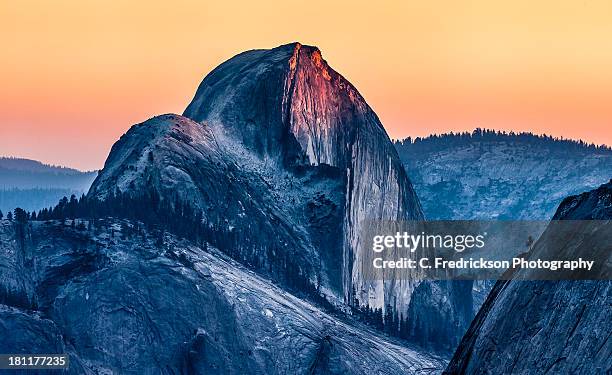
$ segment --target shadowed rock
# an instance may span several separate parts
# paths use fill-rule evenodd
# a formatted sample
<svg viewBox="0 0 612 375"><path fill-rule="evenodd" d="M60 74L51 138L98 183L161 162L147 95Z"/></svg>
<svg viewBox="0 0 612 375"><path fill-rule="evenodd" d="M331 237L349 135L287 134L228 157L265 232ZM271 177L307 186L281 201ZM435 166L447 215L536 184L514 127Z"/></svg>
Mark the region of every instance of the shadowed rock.
<svg viewBox="0 0 612 375"><path fill-rule="evenodd" d="M603 374L612 371L612 326L609 321L612 314L612 285L610 281L520 281L499 281L495 285L459 346L446 370L448 374L532 373L536 374L555 373L576 373ZM566 198L561 204L554 216L554 220L609 220L612 216L612 181L593 191ZM583 254L590 254L590 247L586 241L583 246L562 250L573 251L576 258ZM540 248L537 243L531 256L537 258Z"/></svg>
<svg viewBox="0 0 612 375"><path fill-rule="evenodd" d="M72 373L150 373L307 374L313 369L331 374L416 373L423 368L441 368L442 360L392 342L360 324L340 320L288 293L211 248L207 251L168 235L162 238L143 229L128 231L134 225L126 221L105 220L98 222L93 231L80 231L60 222L30 223L22 247L16 240L15 225L1 221L0 241L3 245L0 255L0 278L3 287L12 285L12 293L25 295L31 306L15 307L0 306L0 350L4 353L69 353Z"/></svg>

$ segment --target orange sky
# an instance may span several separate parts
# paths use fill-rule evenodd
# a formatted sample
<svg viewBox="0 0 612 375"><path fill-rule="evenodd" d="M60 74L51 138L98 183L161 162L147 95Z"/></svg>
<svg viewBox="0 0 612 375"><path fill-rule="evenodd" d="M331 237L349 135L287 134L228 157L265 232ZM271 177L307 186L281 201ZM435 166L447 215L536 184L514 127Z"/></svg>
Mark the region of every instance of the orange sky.
<svg viewBox="0 0 612 375"><path fill-rule="evenodd" d="M0 2L0 155L16 155L86 169L101 168L112 143L133 124L165 112L182 113L203 77L214 67L240 51L256 48L267 48L293 41L319 46L328 62L357 86L393 138L483 127L533 131L612 145L612 1L360 1L206 1L175 1L164 3L152 1L38 1L22 0Z"/></svg>

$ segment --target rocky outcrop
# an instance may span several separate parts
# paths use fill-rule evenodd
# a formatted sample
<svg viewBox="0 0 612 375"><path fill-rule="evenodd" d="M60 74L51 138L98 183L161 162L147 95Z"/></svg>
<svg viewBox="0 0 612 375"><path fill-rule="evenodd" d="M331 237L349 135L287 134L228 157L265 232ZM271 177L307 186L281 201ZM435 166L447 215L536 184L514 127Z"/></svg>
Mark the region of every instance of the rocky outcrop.
<svg viewBox="0 0 612 375"><path fill-rule="evenodd" d="M183 116L173 115L160 116L133 127L113 147L104 168L92 186L88 196L104 200L116 190L133 195L154 189L161 200L186 202L201 212L204 221L236 242L230 245L233 257L278 280L288 279L296 272L307 278L314 289L343 311L355 302L386 310L390 305L397 315L407 315L409 309L415 314L434 305L445 305L439 314L431 314L418 325L435 334L446 349L455 344L468 324L463 304L471 307L471 299L446 282L431 288L422 287L415 302L411 297L421 282L412 278L389 277L384 280L368 280L361 273L361 264L368 263L374 255L364 238L367 220L406 220L423 218L419 202L394 148L376 115L353 86L326 64L317 48L294 43L269 50L249 51L238 55L217 67L202 82ZM285 264L288 258L294 263L287 276L276 263ZM410 328L419 337L421 328ZM438 332L451 332L449 337Z"/></svg>
<svg viewBox="0 0 612 375"><path fill-rule="evenodd" d="M523 281L514 280L497 282L459 346L446 370L448 374L533 373L537 374L554 373L576 373L603 374L612 371L612 327L609 322L612 311L612 285L609 280L591 281ZM612 181L588 193L567 198L562 202L554 216L554 220L609 220L612 216ZM591 247L588 241L576 241L579 245L561 251L573 253L575 258L590 253ZM550 251L540 240L529 255L535 258L542 252Z"/></svg>
<svg viewBox="0 0 612 375"><path fill-rule="evenodd" d="M237 139L247 149L285 169L307 165L327 165L339 169L345 178L346 192L343 219L343 299L348 302L354 297L379 308L391 304L403 309L409 302L412 285L388 279L385 285L364 281L357 264L370 254L361 237L365 220L385 219L390 220L421 219L422 213L417 197L402 167L396 152L377 116L354 87L328 65L317 48L294 43L269 50L259 50L244 52L227 61L211 72L202 82L184 115ZM352 296L353 289L357 296Z"/></svg>
<svg viewBox="0 0 612 375"><path fill-rule="evenodd" d="M129 221L96 220L96 224L72 227L71 222L33 222L23 225L0 221L0 325L0 351L4 353L68 353L70 357L70 373L169 373L202 374L206 373L299 374L370 374L375 373L398 374L440 370L442 360L390 341L358 323L338 319L287 292L228 258L214 248L203 249L169 235L149 231Z"/></svg>
<svg viewBox="0 0 612 375"><path fill-rule="evenodd" d="M210 128L178 115L163 115L134 126L113 146L104 168L92 186L88 196L104 200L116 190L136 195L153 190L161 199L172 202L179 201L188 204L201 214L204 221L227 239L227 248L231 248L237 258L277 278L284 278L282 263L288 258L295 263L313 284L321 284L321 269L325 270L325 286L331 288L341 284L333 275L338 272L336 254L340 253L340 237L334 238L334 226L321 230L318 224L340 216L343 188L342 180L336 171L312 171L306 168L298 174L266 176L264 163L252 157L248 158L216 137ZM313 245L326 238L330 246L327 253L321 255ZM284 185L295 186L290 195L284 193ZM317 180L307 189L301 187L311 180ZM283 253L282 261L275 256Z"/></svg>

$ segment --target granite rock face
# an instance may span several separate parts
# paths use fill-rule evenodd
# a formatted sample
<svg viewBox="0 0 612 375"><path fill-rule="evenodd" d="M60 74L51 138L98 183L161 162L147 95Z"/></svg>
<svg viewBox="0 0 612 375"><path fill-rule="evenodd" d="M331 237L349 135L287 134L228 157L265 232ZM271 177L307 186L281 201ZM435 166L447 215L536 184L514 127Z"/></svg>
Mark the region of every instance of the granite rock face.
<svg viewBox="0 0 612 375"><path fill-rule="evenodd" d="M343 245L342 293L344 301L351 301L353 289L360 301L367 301L371 306L380 307L391 304L403 309L407 306L413 286L389 280L385 285L365 281L359 273L358 263L371 254L361 237L364 221L380 219L393 220L422 219L420 204L395 150L378 118L359 93L350 83L328 65L317 48L294 43L269 50L259 50L244 52L227 61L211 72L201 83L184 116L212 127L235 139L248 150L281 168L290 170L294 166L317 166L326 165L339 169L344 179L346 191L343 208Z"/></svg>
<svg viewBox="0 0 612 375"><path fill-rule="evenodd" d="M340 250L341 239L336 233L341 229L338 223L343 199L343 183L338 171L328 168L313 169L308 167L292 175L279 171L269 174L264 162L220 140L209 127L178 115L162 115L132 127L113 147L103 169L90 189L89 195L104 200L117 189L135 195L154 190L162 199L187 203L202 214L205 221L227 235L234 235L235 239L230 245L246 263L261 263L260 269L280 278L285 277L271 258L270 253L283 252L296 263L314 284L340 288L342 282L336 277L337 269L329 269L341 263ZM313 246L324 239L328 242L328 252L321 254ZM288 194L286 186L294 187ZM329 227L321 228L326 223L331 223Z"/></svg>
<svg viewBox="0 0 612 375"><path fill-rule="evenodd" d="M459 346L446 370L448 374L532 373L536 374L553 373L565 374L572 373L605 374L612 370L612 326L609 321L612 314L612 285L610 281L521 281L514 280L497 282ZM609 220L612 216L612 181L590 192L567 198L562 202L554 216L554 220ZM572 251L577 258L581 254L589 254L589 246L578 246L563 251ZM536 243L532 256L537 257L539 251L547 251Z"/></svg>
<svg viewBox="0 0 612 375"><path fill-rule="evenodd" d="M270 267L270 254L288 253L319 292L342 311L357 300L363 306L386 309L390 305L398 315L429 309L434 305L443 307L435 314L430 314L419 326L431 332L446 332L450 336L436 334L438 344L448 349L455 345L469 323L471 298L448 283L419 289L419 299L411 299L421 282L409 279L364 280L359 263L371 261L374 254L362 236L367 220L406 220L423 218L418 199L393 146L376 115L353 86L326 64L317 48L294 43L269 50L248 51L234 57L213 70L202 82L183 116L165 115L151 119L130 129L113 147L104 168L92 186L88 196L104 199L116 189L137 194L148 189L156 190L163 199L184 201L202 211L206 221L249 240L238 243L238 259L247 259L244 263L264 265L257 270L276 277L279 273ZM415 336L419 336L421 330L414 327Z"/></svg>
<svg viewBox="0 0 612 375"><path fill-rule="evenodd" d="M467 220L548 220L565 197L593 189L608 181L612 173L612 149L591 146L581 143L523 134L493 134L483 135L475 132L469 135L462 134L433 136L414 143L397 141L395 145L421 201L426 218L433 220L448 220L452 219Z"/></svg>
<svg viewBox="0 0 612 375"><path fill-rule="evenodd" d="M399 374L442 369L443 361L387 339L356 322L341 320L294 296L211 248L203 249L169 235L154 234L127 221L109 219L97 221L91 230L73 228L69 222L34 222L23 225L0 221L0 283L2 287L0 297L1 352L69 353L71 362L70 373L133 373L202 374L206 373L297 374L365 374L378 373Z"/></svg>

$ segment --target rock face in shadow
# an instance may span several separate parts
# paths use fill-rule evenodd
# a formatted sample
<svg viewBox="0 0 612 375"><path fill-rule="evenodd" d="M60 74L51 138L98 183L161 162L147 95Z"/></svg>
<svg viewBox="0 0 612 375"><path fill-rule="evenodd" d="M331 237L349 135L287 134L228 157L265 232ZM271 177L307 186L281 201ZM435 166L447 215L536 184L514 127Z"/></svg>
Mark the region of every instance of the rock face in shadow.
<svg viewBox="0 0 612 375"><path fill-rule="evenodd" d="M343 204L343 180L338 170L330 168L304 168L292 174L267 169L264 162L221 141L209 127L178 115L163 115L134 126L114 145L102 171L88 194L104 200L117 189L135 195L153 191L163 200L188 204L201 214L206 223L226 238L227 246L237 258L280 280L288 278L284 263L290 260L313 285L322 285L330 289L342 287L337 274L341 261L341 208ZM321 253L314 247L324 240L328 245L326 253Z"/></svg>
<svg viewBox="0 0 612 375"><path fill-rule="evenodd" d="M612 283L608 281L512 281L499 281L494 287L459 346L446 370L450 374L462 373L475 374L506 373L576 373L603 374L612 371L612 326L609 321L612 314ZM595 190L567 198L562 202L554 216L554 220L609 220L612 216L612 181ZM590 252L587 246L578 246L573 249L576 257ZM533 256L537 257L538 249L537 243L533 251Z"/></svg>
<svg viewBox="0 0 612 375"><path fill-rule="evenodd" d="M72 228L69 222L32 222L21 228L7 221L0 221L0 286L0 326L3 338L0 342L0 351L4 353L69 353L71 362L70 373L158 373L297 374L328 373L332 374L415 373L427 369L440 369L444 362L440 359L392 342L358 323L340 320L292 295L225 256L213 248L203 249L169 235L149 232L127 221L98 220L91 230Z"/></svg>

